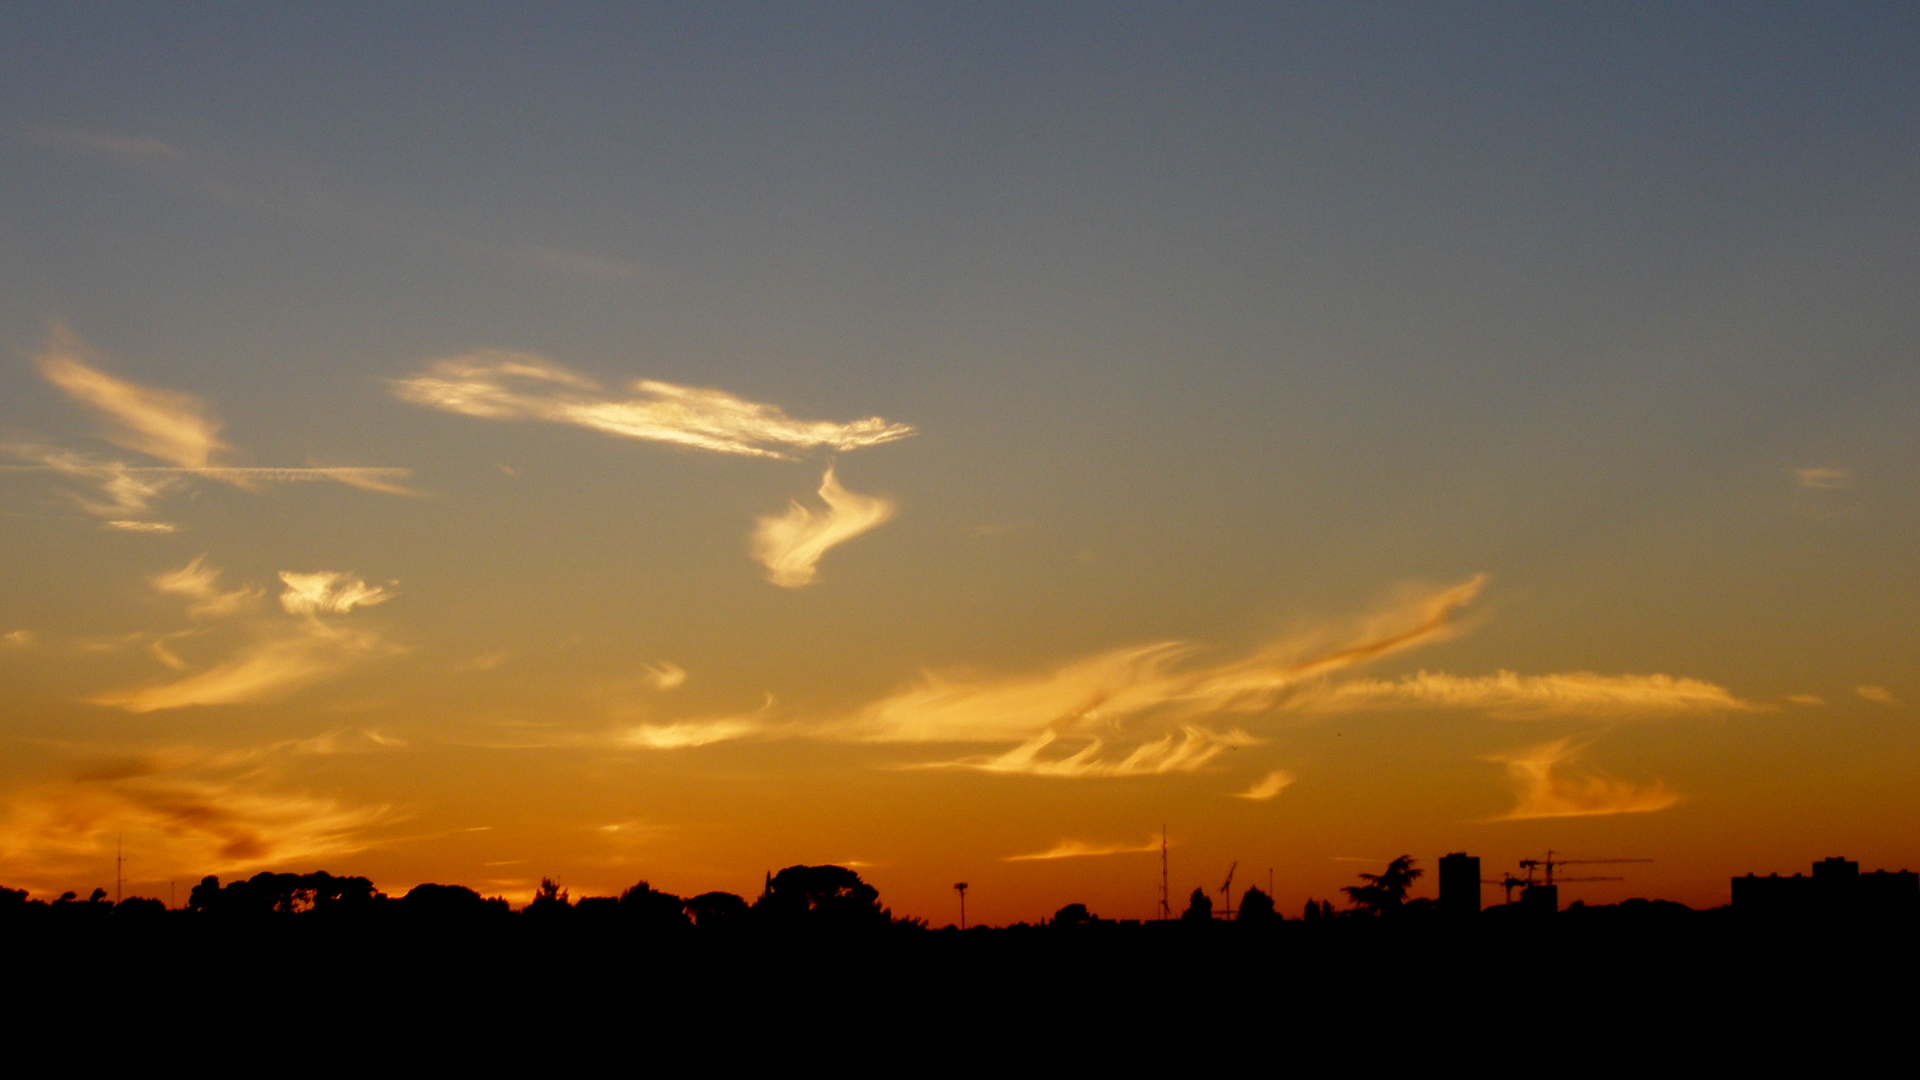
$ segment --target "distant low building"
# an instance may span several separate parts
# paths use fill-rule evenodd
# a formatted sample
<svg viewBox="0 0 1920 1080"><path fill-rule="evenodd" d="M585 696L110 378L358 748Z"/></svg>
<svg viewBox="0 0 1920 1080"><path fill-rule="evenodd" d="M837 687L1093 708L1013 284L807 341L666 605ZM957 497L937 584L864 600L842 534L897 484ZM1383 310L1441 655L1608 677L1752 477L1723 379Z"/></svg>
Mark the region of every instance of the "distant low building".
<svg viewBox="0 0 1920 1080"><path fill-rule="evenodd" d="M1795 874L1786 878L1776 873L1763 877L1751 873L1731 879L1732 908L1741 913L1768 916L1825 918L1913 913L1920 913L1920 874L1904 870L1861 873L1857 862L1832 856L1813 865L1811 875Z"/></svg>

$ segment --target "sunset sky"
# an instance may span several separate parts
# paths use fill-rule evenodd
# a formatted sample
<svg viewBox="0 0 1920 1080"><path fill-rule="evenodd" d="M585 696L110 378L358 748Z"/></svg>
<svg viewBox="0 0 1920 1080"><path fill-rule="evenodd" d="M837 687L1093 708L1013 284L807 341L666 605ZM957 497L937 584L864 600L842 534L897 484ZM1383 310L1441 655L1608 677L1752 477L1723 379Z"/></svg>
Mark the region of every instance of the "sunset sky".
<svg viewBox="0 0 1920 1080"><path fill-rule="evenodd" d="M0 20L0 879L44 894L111 886L122 841L130 893L271 869L367 875L389 893L440 880L523 901L544 875L582 896L631 886L757 894L764 872L799 862L855 866L897 913L953 922L960 880L974 921L1035 920L1074 900L1112 918L1154 915L1165 826L1176 910L1193 887L1272 883L1285 914L1397 856L1474 852L1492 878L1528 856L1653 858L1562 897L1726 903L1730 874L1802 871L1824 855L1920 870L1920 6L1864 5L73 5L11 5Z"/></svg>

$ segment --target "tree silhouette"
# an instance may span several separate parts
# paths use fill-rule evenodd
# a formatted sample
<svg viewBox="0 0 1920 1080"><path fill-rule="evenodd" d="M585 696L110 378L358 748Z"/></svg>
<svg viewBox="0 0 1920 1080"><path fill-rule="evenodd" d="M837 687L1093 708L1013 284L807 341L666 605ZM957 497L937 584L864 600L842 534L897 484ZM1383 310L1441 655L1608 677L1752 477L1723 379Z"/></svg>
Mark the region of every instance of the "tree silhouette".
<svg viewBox="0 0 1920 1080"><path fill-rule="evenodd" d="M815 866L796 865L784 869L768 879L765 890L753 907L756 913L781 924L843 929L883 927L891 923L891 913L879 905L877 889L862 881L855 871L835 865Z"/></svg>
<svg viewBox="0 0 1920 1080"><path fill-rule="evenodd" d="M475 891L464 886L433 883L423 883L414 887L400 899L401 910L411 919L432 923L453 924L482 917L507 915L511 909L503 898L483 898Z"/></svg>
<svg viewBox="0 0 1920 1080"><path fill-rule="evenodd" d="M1413 881L1425 872L1413 867L1414 860L1409 856L1403 855L1391 861L1382 874L1363 873L1359 875L1365 885L1342 887L1357 912L1375 916L1396 914L1406 904L1406 895Z"/></svg>
<svg viewBox="0 0 1920 1080"><path fill-rule="evenodd" d="M1098 923L1098 917L1092 914L1083 903L1069 903L1057 910L1052 919L1052 926L1074 926Z"/></svg>
<svg viewBox="0 0 1920 1080"><path fill-rule="evenodd" d="M1213 906L1210 899L1202 888L1195 888L1191 894L1188 907L1181 916L1182 922L1211 922Z"/></svg>
<svg viewBox="0 0 1920 1080"><path fill-rule="evenodd" d="M684 902L684 909L697 929L708 932L736 928L745 924L751 910L747 902L738 895L721 891L715 891L697 895Z"/></svg>
<svg viewBox="0 0 1920 1080"><path fill-rule="evenodd" d="M1258 888L1249 888L1243 896L1236 917L1237 921L1263 926L1280 920L1270 896Z"/></svg>
<svg viewBox="0 0 1920 1080"><path fill-rule="evenodd" d="M552 880L543 877L534 897L524 909L524 913L538 917L553 917L570 911L571 907L568 892Z"/></svg>
<svg viewBox="0 0 1920 1080"><path fill-rule="evenodd" d="M684 929L690 925L685 903L680 896L652 889L648 882L641 881L624 892L619 899L620 912L629 920L649 929L671 930Z"/></svg>

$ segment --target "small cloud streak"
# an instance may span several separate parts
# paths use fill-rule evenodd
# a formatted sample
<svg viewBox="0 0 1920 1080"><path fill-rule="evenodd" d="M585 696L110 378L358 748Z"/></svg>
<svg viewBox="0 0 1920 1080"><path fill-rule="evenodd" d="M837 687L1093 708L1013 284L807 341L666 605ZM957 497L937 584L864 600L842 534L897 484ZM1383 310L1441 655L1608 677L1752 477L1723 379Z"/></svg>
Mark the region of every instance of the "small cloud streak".
<svg viewBox="0 0 1920 1080"><path fill-rule="evenodd" d="M1526 676L1503 670L1491 676L1465 677L1424 671L1398 680L1355 679L1332 684L1303 696L1298 707L1333 711L1419 706L1484 710L1498 717L1515 718L1578 716L1614 718L1763 710L1766 706L1742 700L1723 687L1700 680L1658 674L1606 676L1587 672Z"/></svg>
<svg viewBox="0 0 1920 1080"><path fill-rule="evenodd" d="M795 500L785 515L760 518L750 542L753 558L768 568L768 581L785 588L801 588L814 582L817 563L832 548L882 525L895 515L895 506L889 500L852 493L839 484L832 468L827 469L818 493L827 508L824 512L812 510Z"/></svg>
<svg viewBox="0 0 1920 1080"><path fill-rule="evenodd" d="M1805 489L1824 490L1840 489L1853 486L1857 479L1856 474L1849 470L1830 467L1806 467L1792 470L1792 475L1797 485Z"/></svg>
<svg viewBox="0 0 1920 1080"><path fill-rule="evenodd" d="M336 674L350 662L386 651L383 640L373 633L344 630L312 623L253 642L228 661L177 681L102 694L87 699L92 703L141 713L195 706L240 704L276 700L297 689Z"/></svg>
<svg viewBox="0 0 1920 1080"><path fill-rule="evenodd" d="M1486 582L1482 575L1457 585L1410 595L1339 633L1324 629L1271 642L1244 658L1211 665L1188 664L1200 650L1180 641L1125 647L1077 660L1037 675L1001 677L962 676L927 672L914 684L868 706L839 724L838 735L859 742L1023 742L1044 731L1095 735L1135 723L1169 718L1173 728L1212 717L1273 711L1290 692L1308 681L1409 648L1448 639L1457 631L1452 616L1475 597Z"/></svg>
<svg viewBox="0 0 1920 1080"><path fill-rule="evenodd" d="M658 664L642 664L643 679L656 690L664 692L673 690L684 684L687 679L686 670L670 662L663 661Z"/></svg>
<svg viewBox="0 0 1920 1080"><path fill-rule="evenodd" d="M1158 837L1154 837L1142 844L1100 843L1069 839L1060 840L1054 847L1042 852L1006 856L1000 861L1037 861L1158 852L1162 844Z"/></svg>
<svg viewBox="0 0 1920 1080"><path fill-rule="evenodd" d="M137 466L121 461L100 459L34 443L0 444L0 452L30 464L1 466L5 471L48 471L82 480L99 490L100 499L78 498L85 511L110 519L105 527L123 531L161 533L175 530L171 523L138 520L162 497L181 489L192 477L217 480L245 490L256 490L259 484L328 481L386 494L415 495L403 483L412 473L404 468L347 466L249 467L215 464L215 456L232 448L218 438L222 426L201 400L181 393L140 386L103 372L89 350L68 327L55 324L48 344L34 359L46 380L110 422L105 438L116 445L172 464L164 466Z"/></svg>
<svg viewBox="0 0 1920 1080"><path fill-rule="evenodd" d="M968 768L993 773L1060 778L1111 778L1148 776L1197 771L1213 761L1222 751L1258 742L1246 733L1236 730L1220 734L1198 727L1185 727L1177 736L1172 733L1134 747L1123 758L1105 759L1106 740L1091 737L1076 751L1064 757L1047 757L1042 753L1061 737L1049 730L1015 748L994 757L935 763L924 767Z"/></svg>
<svg viewBox="0 0 1920 1080"><path fill-rule="evenodd" d="M75 495L75 500L87 513L132 523L128 518L148 512L155 501L180 487L183 479L181 472L175 469L157 470L142 469L115 461L102 461L59 449L28 443L14 443L0 446L0 451L31 464L0 466L6 472L52 472L80 480L97 489L99 499Z"/></svg>
<svg viewBox="0 0 1920 1080"><path fill-rule="evenodd" d="M22 629L0 634L0 647L15 648L26 648L35 644L35 636L31 631Z"/></svg>
<svg viewBox="0 0 1920 1080"><path fill-rule="evenodd" d="M324 797L275 789L263 781L256 764L247 776L228 778L208 774L209 761L131 762L16 792L0 810L0 860L7 864L12 882L54 891L96 876L122 834L139 854L140 876L146 879L246 872L272 865L334 857L368 848L367 831L393 817L388 805L355 805Z"/></svg>
<svg viewBox="0 0 1920 1080"><path fill-rule="evenodd" d="M318 617L323 613L340 614L387 599L387 595L343 574L324 572L312 575L291 575L296 579L314 578L319 584L303 588L291 580L281 605L298 618L271 621L249 620L252 638L227 660L174 681L99 694L87 699L91 703L142 713L200 705L223 705L275 700L299 688L331 676L358 661L395 650L374 632L337 626ZM160 575L150 582L157 591L186 598L190 615L199 618L231 617L250 610L265 590L249 589L222 592L218 586L219 570L206 565L202 556L180 570ZM151 642L150 651L170 669L183 672L190 666L166 648L166 636Z"/></svg>
<svg viewBox="0 0 1920 1080"><path fill-rule="evenodd" d="M392 594L381 587L371 586L347 573L322 571L309 573L281 571L279 577L286 587L279 599L283 608L290 614L345 613L357 607L370 607L383 603L392 598Z"/></svg>
<svg viewBox="0 0 1920 1080"><path fill-rule="evenodd" d="M114 444L188 468L204 468L215 453L228 447L217 438L221 426L199 400L183 394L141 387L106 374L89 364L85 349L68 327L55 326L48 346L35 358L42 375L74 399L102 413L117 426L105 436Z"/></svg>
<svg viewBox="0 0 1920 1080"><path fill-rule="evenodd" d="M1572 767L1583 747L1566 738L1488 759L1504 765L1519 795L1515 808L1494 820L1523 820L1558 817L1595 816L1653 812L1669 808L1679 802L1679 796L1657 780L1649 784L1637 784Z"/></svg>
<svg viewBox="0 0 1920 1080"><path fill-rule="evenodd" d="M794 451L820 449L844 451L891 442L914 434L914 428L875 417L845 423L795 420L777 406L747 401L717 389L690 387L653 380L634 380L625 397L607 395L595 382L533 354L488 350L435 362L426 374L393 381L394 391L401 400L464 415L493 419L528 419L575 425L622 437L672 444L723 453L794 460Z"/></svg>
<svg viewBox="0 0 1920 1080"><path fill-rule="evenodd" d="M186 598L189 602L187 609L189 615L196 618L220 618L230 616L248 608L264 594L263 590L244 588L222 592L219 585L220 571L206 564L204 553L180 569L158 575L150 579L150 584L157 592Z"/></svg>
<svg viewBox="0 0 1920 1080"><path fill-rule="evenodd" d="M621 744L642 749L669 750L697 747L754 736L764 731L766 726L763 721L749 717L729 717L712 719L640 724L629 728L619 734L618 740Z"/></svg>
<svg viewBox="0 0 1920 1080"><path fill-rule="evenodd" d="M1825 699L1817 695L1809 694L1796 694L1788 696L1786 700L1793 704L1805 706L1818 706L1826 704Z"/></svg>
<svg viewBox="0 0 1920 1080"><path fill-rule="evenodd" d="M1266 801L1274 798L1294 783L1296 778L1291 774L1282 770L1275 770L1243 792L1236 793L1235 797L1253 801Z"/></svg>
<svg viewBox="0 0 1920 1080"><path fill-rule="evenodd" d="M1885 705L1898 705L1898 700L1893 693L1884 687L1875 685L1862 685L1855 688L1855 693L1862 699Z"/></svg>

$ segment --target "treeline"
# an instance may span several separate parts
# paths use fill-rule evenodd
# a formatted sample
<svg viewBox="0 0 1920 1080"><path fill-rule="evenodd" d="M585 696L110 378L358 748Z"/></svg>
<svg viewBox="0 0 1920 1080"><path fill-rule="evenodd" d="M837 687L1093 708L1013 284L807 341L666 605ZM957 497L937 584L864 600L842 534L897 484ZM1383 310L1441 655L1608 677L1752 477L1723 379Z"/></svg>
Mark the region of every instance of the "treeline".
<svg viewBox="0 0 1920 1080"><path fill-rule="evenodd" d="M50 902L32 898L26 890L0 887L0 921L44 920L62 924L109 919L118 924L189 918L208 923L243 923L297 916L318 921L398 921L413 924L474 925L510 919L535 923L613 925L657 931L727 931L754 927L803 926L829 930L866 931L895 927L924 928L923 921L896 918L880 902L877 890L845 867L795 865L768 876L762 894L751 902L736 894L716 891L685 898L653 888L644 880L616 896L588 896L575 901L557 883L545 879L531 902L516 911L501 897L485 897L466 886L429 883L418 885L396 899L378 891L369 878L317 872L303 874L267 872L223 885L217 876L208 876L192 889L184 906L175 912L156 899L135 896L114 904L100 888L85 901L68 891Z"/></svg>

